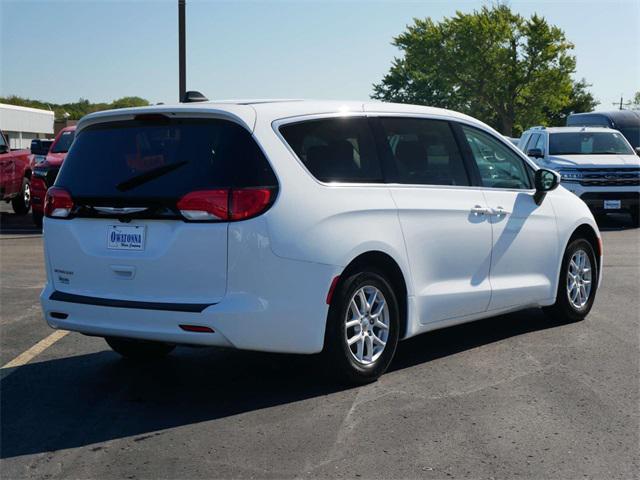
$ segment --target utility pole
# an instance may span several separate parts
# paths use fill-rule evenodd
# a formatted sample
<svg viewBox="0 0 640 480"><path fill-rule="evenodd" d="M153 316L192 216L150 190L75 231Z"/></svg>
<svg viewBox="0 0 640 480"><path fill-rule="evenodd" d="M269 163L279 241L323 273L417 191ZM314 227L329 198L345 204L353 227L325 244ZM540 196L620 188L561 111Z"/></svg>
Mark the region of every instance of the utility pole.
<svg viewBox="0 0 640 480"><path fill-rule="evenodd" d="M624 110L623 106L624 107L628 107L632 105L632 102L630 101L623 103L623 95L621 95L619 103L618 102L614 102L612 105L614 106L618 106L619 110Z"/></svg>
<svg viewBox="0 0 640 480"><path fill-rule="evenodd" d="M185 21L185 6L186 0L178 0L178 18L179 40L179 102L183 102L185 100L186 90L186 44Z"/></svg>

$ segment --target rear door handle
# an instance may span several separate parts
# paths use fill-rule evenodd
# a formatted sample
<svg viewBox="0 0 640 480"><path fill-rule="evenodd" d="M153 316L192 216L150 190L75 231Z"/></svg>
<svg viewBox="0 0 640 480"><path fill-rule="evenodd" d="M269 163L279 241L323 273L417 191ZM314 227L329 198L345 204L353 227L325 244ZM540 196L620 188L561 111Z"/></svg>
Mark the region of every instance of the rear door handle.
<svg viewBox="0 0 640 480"><path fill-rule="evenodd" d="M133 279L135 275L135 267L126 265L110 265L110 267L115 274L118 278L127 279Z"/></svg>

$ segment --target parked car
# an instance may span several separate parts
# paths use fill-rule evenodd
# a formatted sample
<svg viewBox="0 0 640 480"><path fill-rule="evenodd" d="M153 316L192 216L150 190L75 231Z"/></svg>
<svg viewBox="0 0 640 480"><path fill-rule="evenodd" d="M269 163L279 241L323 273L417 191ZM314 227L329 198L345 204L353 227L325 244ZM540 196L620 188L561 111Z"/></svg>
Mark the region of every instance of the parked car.
<svg viewBox="0 0 640 480"><path fill-rule="evenodd" d="M28 213L31 205L31 197L30 180L31 176L30 163L30 158L31 152L25 149L19 150L10 150L9 143L1 130L0 133L0 198L7 202L11 202L14 213L22 215Z"/></svg>
<svg viewBox="0 0 640 480"><path fill-rule="evenodd" d="M53 139L33 139L31 142L30 149L32 156L31 166L32 170L34 166L44 161L45 160L50 148L54 141Z"/></svg>
<svg viewBox="0 0 640 480"><path fill-rule="evenodd" d="M602 126L616 129L622 133L637 153L640 155L640 111L636 110L618 110L607 112L595 112L571 114L567 119L567 126Z"/></svg>
<svg viewBox="0 0 640 480"><path fill-rule="evenodd" d="M69 126L60 130L44 159L37 163L33 168L33 176L31 185L33 222L39 227L41 227L44 213L44 203L47 189L54 183L61 166L73 142L75 134L75 126Z"/></svg>
<svg viewBox="0 0 640 480"><path fill-rule="evenodd" d="M563 186L581 198L597 214L628 211L632 216L633 222L637 225L639 221L640 187L640 159L621 132L609 128L597 127L534 127L524 133L520 146L528 155L542 167L556 170L561 174Z"/></svg>
<svg viewBox="0 0 640 480"><path fill-rule="evenodd" d="M518 146L520 139L521 138L511 137L505 136L505 138L513 144L513 145Z"/></svg>
<svg viewBox="0 0 640 480"><path fill-rule="evenodd" d="M176 344L226 346L240 349L307 354L322 352L333 370L354 383L375 380L390 365L398 341L424 332L534 306L557 318L579 320L589 314L601 276L602 246L599 230L587 205L559 185L559 174L539 167L493 129L471 117L441 109L398 104L288 101L286 102L203 103L145 107L89 114L79 122L74 144L53 187L47 192L44 223L47 281L40 300L49 326L101 337L117 352L129 358L152 358L168 354Z"/></svg>

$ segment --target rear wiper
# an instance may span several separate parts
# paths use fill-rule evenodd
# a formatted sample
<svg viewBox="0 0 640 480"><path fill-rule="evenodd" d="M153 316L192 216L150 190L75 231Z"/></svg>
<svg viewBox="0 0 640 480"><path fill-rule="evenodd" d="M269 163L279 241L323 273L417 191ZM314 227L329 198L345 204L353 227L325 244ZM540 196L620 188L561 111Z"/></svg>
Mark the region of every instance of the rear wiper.
<svg viewBox="0 0 640 480"><path fill-rule="evenodd" d="M182 161L162 166L133 177L118 184L116 187L119 191L125 192L159 177L179 168L189 162L186 161Z"/></svg>

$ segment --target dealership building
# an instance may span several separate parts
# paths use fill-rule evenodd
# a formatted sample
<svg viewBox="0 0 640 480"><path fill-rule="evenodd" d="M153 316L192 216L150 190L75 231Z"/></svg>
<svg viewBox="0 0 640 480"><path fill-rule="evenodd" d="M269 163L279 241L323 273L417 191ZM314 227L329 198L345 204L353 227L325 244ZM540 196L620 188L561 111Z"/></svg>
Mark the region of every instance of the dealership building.
<svg viewBox="0 0 640 480"><path fill-rule="evenodd" d="M3 104L0 103L0 129L8 139L10 148L13 149L30 148L31 140L37 138L51 138L54 133L54 113L53 111Z"/></svg>

